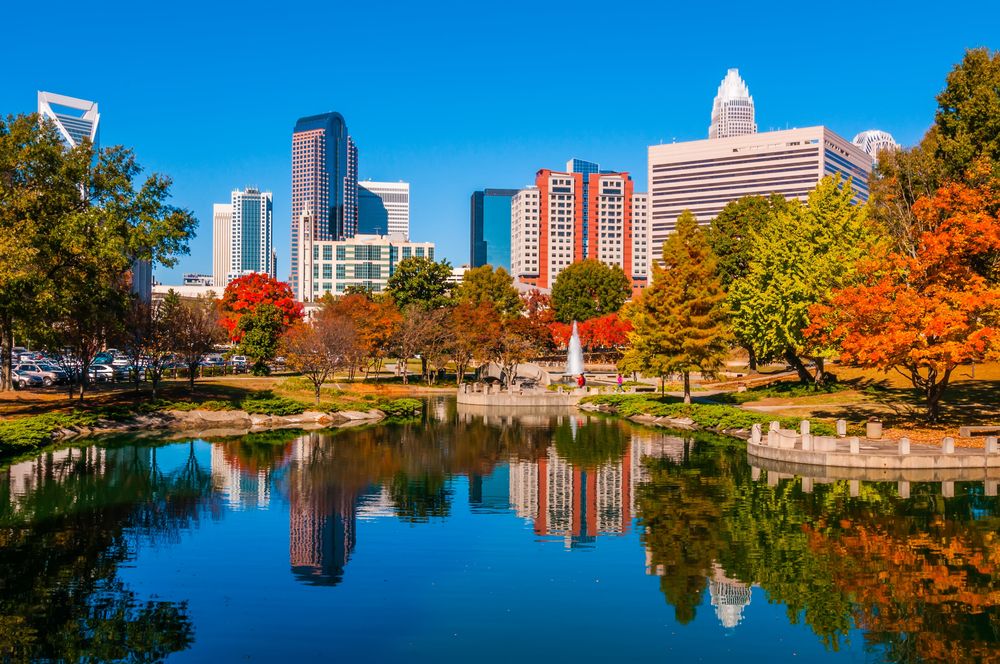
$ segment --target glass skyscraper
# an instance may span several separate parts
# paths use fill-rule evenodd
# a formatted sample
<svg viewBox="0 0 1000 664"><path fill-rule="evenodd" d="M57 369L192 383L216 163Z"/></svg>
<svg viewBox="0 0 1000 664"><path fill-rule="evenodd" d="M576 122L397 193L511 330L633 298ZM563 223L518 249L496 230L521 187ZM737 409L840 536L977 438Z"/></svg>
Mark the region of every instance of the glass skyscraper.
<svg viewBox="0 0 1000 664"><path fill-rule="evenodd" d="M297 294L298 272L300 267L299 244L299 221L307 210L314 226L312 232L315 240L336 240L353 237L357 233L358 213L358 150L348 134L346 122L340 113L330 113L300 118L293 129L292 162L292 232L291 236L290 285Z"/></svg>
<svg viewBox="0 0 1000 664"><path fill-rule="evenodd" d="M510 273L511 266L511 200L519 191L515 189L487 189L473 193L471 199L470 267L474 268L489 264L495 268L501 266Z"/></svg>
<svg viewBox="0 0 1000 664"><path fill-rule="evenodd" d="M229 269L227 275L227 284L233 280L249 273L257 273L272 274L272 239L273 208L271 192L262 192L255 188L249 187L242 190L233 190L231 198L229 257Z"/></svg>

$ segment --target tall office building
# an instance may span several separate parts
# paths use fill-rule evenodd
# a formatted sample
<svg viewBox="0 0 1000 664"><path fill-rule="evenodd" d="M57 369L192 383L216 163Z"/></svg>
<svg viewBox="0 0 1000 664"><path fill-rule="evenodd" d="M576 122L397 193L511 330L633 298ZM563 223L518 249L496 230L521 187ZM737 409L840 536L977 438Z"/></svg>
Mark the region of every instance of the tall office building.
<svg viewBox="0 0 1000 664"><path fill-rule="evenodd" d="M561 271L576 261L593 258L607 264L620 266L631 279L635 292L647 286L650 274L649 253L651 240L647 214L647 194L633 191L633 183L628 173L599 172L581 173L557 172L542 168L537 174L535 186L520 190L511 200L511 273L522 283L541 288L551 288Z"/></svg>
<svg viewBox="0 0 1000 664"><path fill-rule="evenodd" d="M299 250L299 222L307 208L311 210L309 217L315 225L310 234L317 240L336 240L353 237L357 233L358 211L358 150L348 134L345 120L340 113L330 113L300 118L293 129L292 146L292 223L291 235L290 285L294 293L298 294Z"/></svg>
<svg viewBox="0 0 1000 664"><path fill-rule="evenodd" d="M744 81L739 76L738 69L730 69L720 85L713 106L711 124L709 131L709 139L723 138L748 135L757 133L753 100Z"/></svg>
<svg viewBox="0 0 1000 664"><path fill-rule="evenodd" d="M867 130L856 135L852 142L871 157L873 165L877 163L877 155L880 150L888 149L890 150L895 149L897 144L889 133L879 130Z"/></svg>
<svg viewBox="0 0 1000 664"><path fill-rule="evenodd" d="M261 273L276 277L274 261L272 228L273 224L273 205L271 192L263 192L253 187L249 187L232 191L230 204L214 204L213 209L213 285L218 288L224 288L233 280L252 273Z"/></svg>
<svg viewBox="0 0 1000 664"><path fill-rule="evenodd" d="M358 223L357 234L372 235L400 234L407 238L409 237L409 184L401 181L395 183L366 181L358 183Z"/></svg>
<svg viewBox="0 0 1000 664"><path fill-rule="evenodd" d="M38 91L38 114L53 121L64 141L71 147L77 147L86 137L94 144L95 149L99 148L100 117L98 103L47 92Z"/></svg>
<svg viewBox="0 0 1000 664"><path fill-rule="evenodd" d="M213 286L224 289L228 284L228 275L230 270L231 254L232 203L213 204Z"/></svg>
<svg viewBox="0 0 1000 664"><path fill-rule="evenodd" d="M674 228L677 216L685 209L690 209L702 224L709 224L728 203L749 195L768 196L775 191L789 198L804 199L823 177L840 173L845 180L849 177L859 203L868 199L867 181L872 165L870 157L858 147L823 126L690 142L650 146L648 152L649 205L651 210L653 259L661 258L662 243Z"/></svg>
<svg viewBox="0 0 1000 664"><path fill-rule="evenodd" d="M511 200L519 191L515 189L487 189L474 192L470 200L471 208L470 214L471 226L470 266L474 268L489 264L495 267L502 267L511 273Z"/></svg>

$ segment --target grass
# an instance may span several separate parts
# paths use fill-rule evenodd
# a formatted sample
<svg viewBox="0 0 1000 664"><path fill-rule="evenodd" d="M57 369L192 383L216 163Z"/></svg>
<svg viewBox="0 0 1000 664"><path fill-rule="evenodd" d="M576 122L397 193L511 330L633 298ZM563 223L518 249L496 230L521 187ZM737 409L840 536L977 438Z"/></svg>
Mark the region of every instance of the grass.
<svg viewBox="0 0 1000 664"><path fill-rule="evenodd" d="M743 392L729 392L716 395L713 400L724 403L741 404L775 398L795 399L799 398L830 394L851 390L852 386L839 382L831 382L823 386L808 385L798 382L786 381L748 389Z"/></svg>

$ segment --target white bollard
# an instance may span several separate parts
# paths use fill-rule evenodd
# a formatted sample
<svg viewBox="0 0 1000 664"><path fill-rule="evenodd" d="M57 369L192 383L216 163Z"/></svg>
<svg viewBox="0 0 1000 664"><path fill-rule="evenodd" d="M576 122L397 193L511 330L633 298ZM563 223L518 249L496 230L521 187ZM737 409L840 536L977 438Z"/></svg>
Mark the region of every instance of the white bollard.
<svg viewBox="0 0 1000 664"><path fill-rule="evenodd" d="M898 442L898 455L908 455L910 452L910 440L905 437L901 437Z"/></svg>
<svg viewBox="0 0 1000 664"><path fill-rule="evenodd" d="M807 419L800 422L800 434L804 435L810 433L810 423Z"/></svg>
<svg viewBox="0 0 1000 664"><path fill-rule="evenodd" d="M846 437L847 429L847 424L846 420L841 419L836 422L836 428L838 437Z"/></svg>
<svg viewBox="0 0 1000 664"><path fill-rule="evenodd" d="M767 438L767 446L772 447L777 447L777 432L773 429L768 431Z"/></svg>
<svg viewBox="0 0 1000 664"><path fill-rule="evenodd" d="M857 437L850 437L850 454L860 454L860 439Z"/></svg>
<svg viewBox="0 0 1000 664"><path fill-rule="evenodd" d="M753 423L751 430L751 441L755 444L761 444L762 434L762 428L760 423Z"/></svg>
<svg viewBox="0 0 1000 664"><path fill-rule="evenodd" d="M945 437L942 441L942 454L954 454L954 439L951 437Z"/></svg>
<svg viewBox="0 0 1000 664"><path fill-rule="evenodd" d="M773 431L777 431L781 429L780 423L777 421L772 421L769 426L769 430Z"/></svg>
<svg viewBox="0 0 1000 664"><path fill-rule="evenodd" d="M808 432L801 434L802 444L802 451L812 451L814 448L813 442L813 438Z"/></svg>
<svg viewBox="0 0 1000 664"><path fill-rule="evenodd" d="M985 446L986 454L994 454L998 453L998 438L992 436L986 438L985 442Z"/></svg>

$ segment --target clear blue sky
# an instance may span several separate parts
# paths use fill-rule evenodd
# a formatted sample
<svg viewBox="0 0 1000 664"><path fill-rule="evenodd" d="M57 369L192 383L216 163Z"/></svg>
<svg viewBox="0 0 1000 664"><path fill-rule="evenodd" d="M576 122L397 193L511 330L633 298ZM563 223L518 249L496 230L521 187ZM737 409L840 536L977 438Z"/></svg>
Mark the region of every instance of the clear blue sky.
<svg viewBox="0 0 1000 664"><path fill-rule="evenodd" d="M574 156L633 173L639 191L646 188L646 147L655 143L707 138L712 100L728 68L738 67L754 98L759 129L825 125L850 140L858 131L879 127L906 145L917 141L931 122L945 75L968 47L1000 48L1000 4L993 0L964 3L868 2L860 12L840 3L505 2L497 3L296 2L69 3L58 0L47 4L15 3L4 7L0 114L34 112L38 89L99 102L102 143L132 146L144 168L173 177L172 204L192 210L201 223L190 250L173 269L156 268L158 281L179 284L181 272L211 272L211 204L229 201L230 190L250 184L273 191L280 279L289 269L291 129L299 116L341 111L359 148L361 179L411 182L411 239L436 242L439 255L457 265L469 261L469 196L477 189L527 186L539 168L561 168Z"/></svg>

